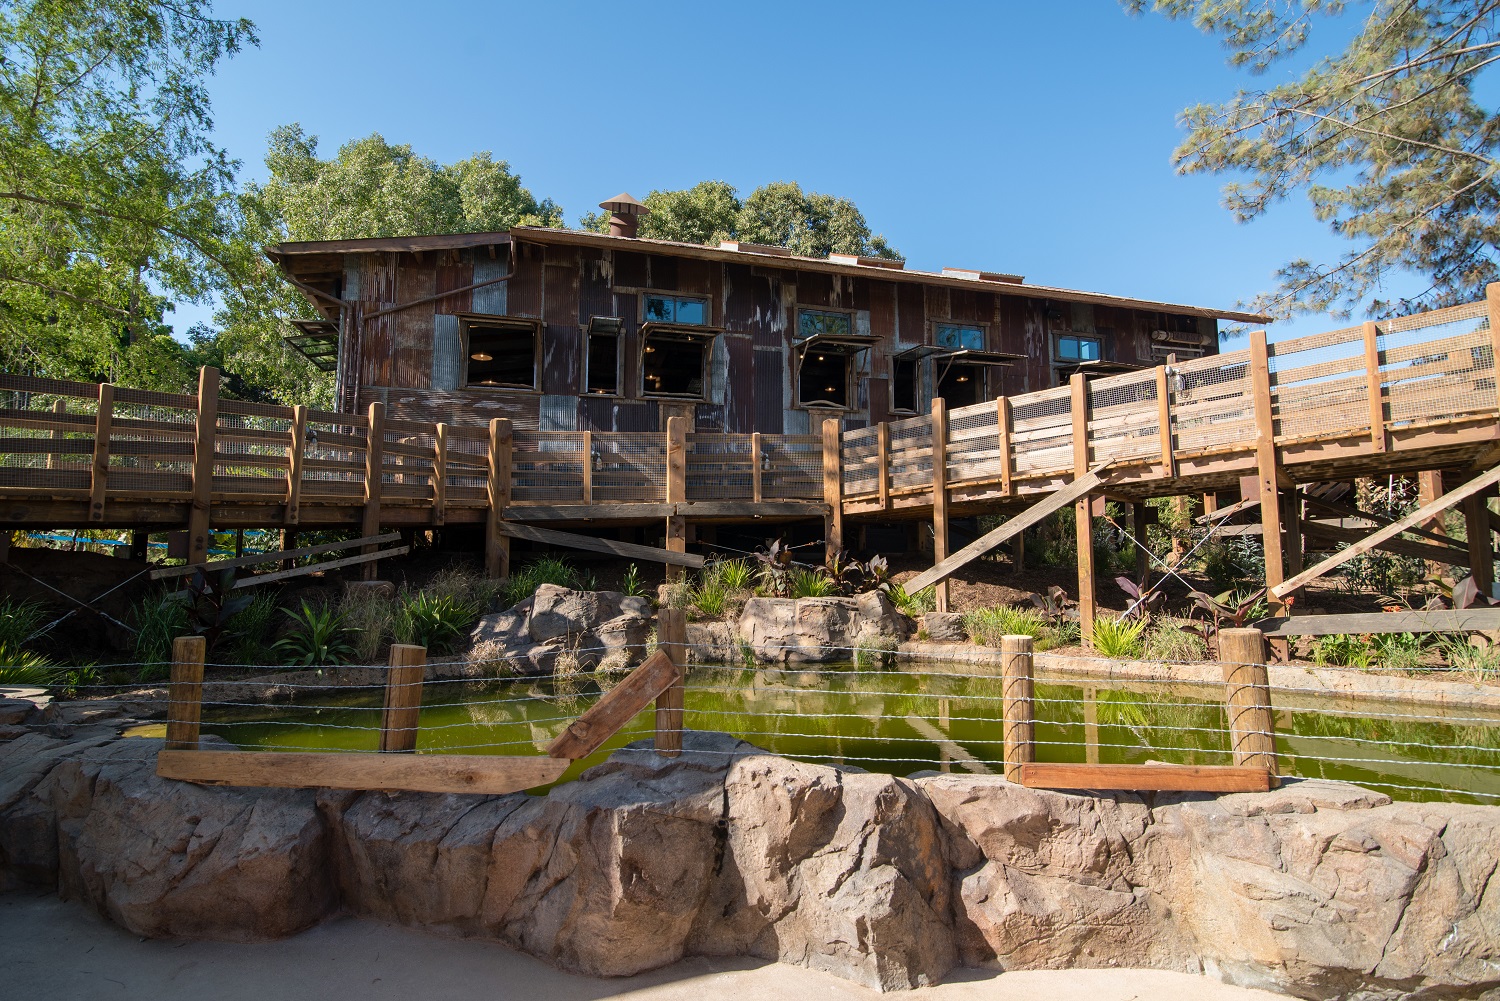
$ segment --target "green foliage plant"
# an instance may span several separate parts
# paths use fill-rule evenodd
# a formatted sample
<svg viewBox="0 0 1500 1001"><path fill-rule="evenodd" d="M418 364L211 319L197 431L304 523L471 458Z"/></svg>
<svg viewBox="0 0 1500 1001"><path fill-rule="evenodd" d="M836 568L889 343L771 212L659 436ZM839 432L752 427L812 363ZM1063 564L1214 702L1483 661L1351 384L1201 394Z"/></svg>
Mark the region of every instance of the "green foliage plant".
<svg viewBox="0 0 1500 1001"><path fill-rule="evenodd" d="M1139 658L1144 650L1144 635L1149 623L1143 619L1117 619L1100 616L1095 619L1091 634L1091 643L1095 651L1105 657L1118 658Z"/></svg>
<svg viewBox="0 0 1500 1001"><path fill-rule="evenodd" d="M1450 668L1476 683L1489 683L1500 681L1500 647L1489 643L1474 643L1459 637L1450 637L1440 644L1441 653Z"/></svg>
<svg viewBox="0 0 1500 1001"><path fill-rule="evenodd" d="M796 598L823 597L834 596L837 592L837 585L826 576L815 569L807 569L798 567L791 570L788 576L789 597Z"/></svg>
<svg viewBox="0 0 1500 1001"><path fill-rule="evenodd" d="M139 680L144 682L160 680L167 676L173 641L188 632L188 609L181 601L169 599L170 592L158 588L147 591L133 612L133 621L137 630L135 638L135 659L140 663Z"/></svg>
<svg viewBox="0 0 1500 1001"><path fill-rule="evenodd" d="M1368 637L1345 634L1319 636L1313 646L1313 658L1315 663L1321 666L1355 667L1362 669L1370 667L1375 661L1375 654Z"/></svg>
<svg viewBox="0 0 1500 1001"><path fill-rule="evenodd" d="M708 618L716 619L724 614L729 593L727 588L721 579L712 578L702 583L691 592L691 606Z"/></svg>
<svg viewBox="0 0 1500 1001"><path fill-rule="evenodd" d="M338 611L351 631L349 638L355 662L363 664L373 664L378 662L383 649L392 638L399 605L395 596L364 587L346 587L338 603Z"/></svg>
<svg viewBox="0 0 1500 1001"><path fill-rule="evenodd" d="M250 604L238 613L234 621L235 641L231 656L236 664L258 664L267 662L267 653L271 647L271 638L278 620L282 618L279 593L273 588L263 586L257 589Z"/></svg>
<svg viewBox="0 0 1500 1001"><path fill-rule="evenodd" d="M892 583L886 592L899 612L915 619L925 613L936 610L936 597L935 588L930 586L922 589L915 594L910 594L899 584Z"/></svg>
<svg viewBox="0 0 1500 1001"><path fill-rule="evenodd" d="M1033 608L1020 608L1002 605L963 613L963 623L966 633L979 645L998 648L1002 637L1008 635L1023 635L1039 638L1046 636L1051 626L1047 618L1039 611Z"/></svg>
<svg viewBox="0 0 1500 1001"><path fill-rule="evenodd" d="M632 562L627 569L621 580L621 592L629 597L642 597L648 594L637 565Z"/></svg>
<svg viewBox="0 0 1500 1001"><path fill-rule="evenodd" d="M548 584L575 589L580 585L577 570L564 558L547 556L540 558L513 572L510 578L499 591L499 601L505 608L509 608L535 593L541 585Z"/></svg>
<svg viewBox="0 0 1500 1001"><path fill-rule="evenodd" d="M1206 658L1208 652L1206 640L1197 633L1184 628L1184 624L1172 619L1156 619L1145 636L1143 653L1147 659L1169 663L1199 661Z"/></svg>
<svg viewBox="0 0 1500 1001"><path fill-rule="evenodd" d="M402 594L393 626L394 637L397 642L414 644L426 647L430 653L450 653L478 617L478 609L454 595L422 591L412 594Z"/></svg>
<svg viewBox="0 0 1500 1001"><path fill-rule="evenodd" d="M346 663L354 651L350 638L353 631L336 608L329 606L313 607L304 599L299 610L284 609L293 625L292 631L273 645L285 655L289 664L305 666L320 666Z"/></svg>

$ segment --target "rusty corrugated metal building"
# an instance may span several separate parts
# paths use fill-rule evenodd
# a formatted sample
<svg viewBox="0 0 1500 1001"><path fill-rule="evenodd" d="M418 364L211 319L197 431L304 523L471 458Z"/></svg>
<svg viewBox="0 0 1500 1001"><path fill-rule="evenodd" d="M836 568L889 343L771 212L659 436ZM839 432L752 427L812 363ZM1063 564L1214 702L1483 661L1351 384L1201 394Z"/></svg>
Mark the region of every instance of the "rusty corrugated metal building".
<svg viewBox="0 0 1500 1001"><path fill-rule="evenodd" d="M834 415L849 429L922 412L940 395L953 407L1057 385L1075 371L1118 372L1216 351L1219 319L1262 322L1256 315L1025 284L1021 276L951 268L933 273L906 270L901 262L834 254L825 259L794 256L782 248L733 243L712 247L633 237L633 200L624 195L604 205L615 212L613 234L521 227L505 232L280 244L267 253L306 294L321 318L300 322L293 344L337 374L338 406L348 412L382 400L393 417L478 425L503 415L525 430L660 431L670 415L686 415L698 431L809 433Z"/></svg>

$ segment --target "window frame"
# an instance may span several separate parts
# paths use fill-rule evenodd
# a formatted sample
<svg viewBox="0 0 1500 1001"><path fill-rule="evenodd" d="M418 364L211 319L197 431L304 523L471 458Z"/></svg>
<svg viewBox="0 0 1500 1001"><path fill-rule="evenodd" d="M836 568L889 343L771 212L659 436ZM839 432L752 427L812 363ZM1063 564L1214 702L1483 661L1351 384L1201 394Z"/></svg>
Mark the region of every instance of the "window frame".
<svg viewBox="0 0 1500 1001"><path fill-rule="evenodd" d="M668 327L674 326L687 327L712 327L714 318L713 313L713 301L711 296L691 293L683 293L671 290L646 289L638 291L638 325L655 324ZM702 303L705 317L701 324L676 320L676 306L674 302L673 318L669 320L656 320L648 318L646 302L647 298L663 298L675 300L688 300Z"/></svg>
<svg viewBox="0 0 1500 1001"><path fill-rule="evenodd" d="M921 414L922 358L916 356L904 358L898 353L891 356L890 365L888 412L893 415L914 416ZM897 365L908 364L912 366L912 398L913 408L909 410L898 406L896 395L896 373Z"/></svg>
<svg viewBox="0 0 1500 1001"><path fill-rule="evenodd" d="M651 321L639 326L638 377L639 399L700 403L707 403L714 343L722 333L721 329L708 325L682 324L669 324L659 321ZM647 376L645 359L652 336L662 335L670 340L674 334L678 339L699 342L701 357L700 391L698 395L670 393L648 390L645 385Z"/></svg>
<svg viewBox="0 0 1500 1001"><path fill-rule="evenodd" d="M1103 345L1103 338L1093 335L1074 332L1058 332L1053 334L1053 356L1055 365L1065 367L1077 365L1087 361L1104 360ZM1096 346L1097 352L1095 357L1091 359L1081 357L1065 358L1061 352L1061 343L1066 340L1073 340L1080 343L1091 342Z"/></svg>
<svg viewBox="0 0 1500 1001"><path fill-rule="evenodd" d="M990 342L990 324L982 322L961 321L949 318L949 319L931 319L931 344L935 347L943 347L949 350L965 350L985 352L989 350L988 346ZM961 345L942 345L940 339L940 328L944 326L979 330L980 334L980 346L972 348Z"/></svg>
<svg viewBox="0 0 1500 1001"><path fill-rule="evenodd" d="M582 345L582 366L581 397L612 399L626 398L624 378L625 331L623 321L617 317L593 316L583 330ZM615 339L615 389L611 392L595 392L590 388L591 356L592 338L610 336ZM613 333L595 333L596 321L606 321L614 325Z"/></svg>
<svg viewBox="0 0 1500 1001"><path fill-rule="evenodd" d="M847 329L844 334L834 334L829 336L842 336L851 337L856 336L854 317L855 311L835 308L797 305L794 310L794 323L792 339L794 343L800 343L821 335L820 334L802 335L802 329L801 320L804 313L810 313L843 317L847 324Z"/></svg>
<svg viewBox="0 0 1500 1001"><path fill-rule="evenodd" d="M803 370L808 351L817 350L816 346L798 353L793 388L793 410L851 412L856 410L858 370L855 357L860 351L870 349L848 344L837 344L832 348L825 348L823 352L841 354L844 358L845 404L841 405L828 401L806 402L802 400Z"/></svg>
<svg viewBox="0 0 1500 1001"><path fill-rule="evenodd" d="M542 362L543 358L542 343L545 324L540 318L501 314L459 313L458 317L460 328L463 371L462 389L475 391L538 395L542 395ZM515 385L500 385L490 386L471 382L469 368L473 329L477 327L508 329L514 331L529 330L532 338L533 356L532 360L533 380L530 387Z"/></svg>

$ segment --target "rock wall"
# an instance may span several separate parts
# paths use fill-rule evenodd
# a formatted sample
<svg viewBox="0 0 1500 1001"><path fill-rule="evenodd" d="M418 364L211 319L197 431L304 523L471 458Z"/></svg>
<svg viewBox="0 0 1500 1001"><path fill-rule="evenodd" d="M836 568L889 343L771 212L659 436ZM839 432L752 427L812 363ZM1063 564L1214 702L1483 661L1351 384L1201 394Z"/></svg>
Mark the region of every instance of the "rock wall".
<svg viewBox="0 0 1500 1001"><path fill-rule="evenodd" d="M140 935L251 939L288 935L340 910L461 935L497 939L575 971L604 976L632 974L691 955L750 955L813 966L886 991L931 984L958 964L1002 969L1131 966L1188 970L1308 998L1473 997L1500 987L1500 809L1457 805L1399 804L1355 786L1300 780L1268 794L1077 795L1016 787L998 777L932 774L906 779L784 760L722 734L689 732L686 753L669 761L636 744L546 796L458 796L207 788L157 779L151 740L62 741L34 733L0 747L0 887L53 886Z"/></svg>

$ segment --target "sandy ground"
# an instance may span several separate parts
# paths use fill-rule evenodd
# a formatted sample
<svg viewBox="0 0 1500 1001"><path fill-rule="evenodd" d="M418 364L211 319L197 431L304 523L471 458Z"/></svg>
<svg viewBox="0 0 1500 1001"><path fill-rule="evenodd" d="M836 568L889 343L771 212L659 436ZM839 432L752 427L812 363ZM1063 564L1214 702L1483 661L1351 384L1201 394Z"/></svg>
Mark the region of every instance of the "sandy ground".
<svg viewBox="0 0 1500 1001"><path fill-rule="evenodd" d="M332 921L286 941L255 945L141 940L108 923L80 905L62 903L52 896L0 895L0 941L3 945L5 996L34 1001L145 999L156 1001L280 1001L350 997L366 1001L429 1001L519 998L528 1001L584 1001L623 997L636 1001L789 1001L813 998L831 1001L873 1001L884 996L929 1001L1220 1001L1282 998L1276 994L1228 986L1188 974L1129 970L1032 971L1001 974L959 970L944 985L899 995L882 995L840 979L798 967L756 961L694 959L632 978L601 980L565 974L541 962L492 943L446 939L392 925L351 919Z"/></svg>

